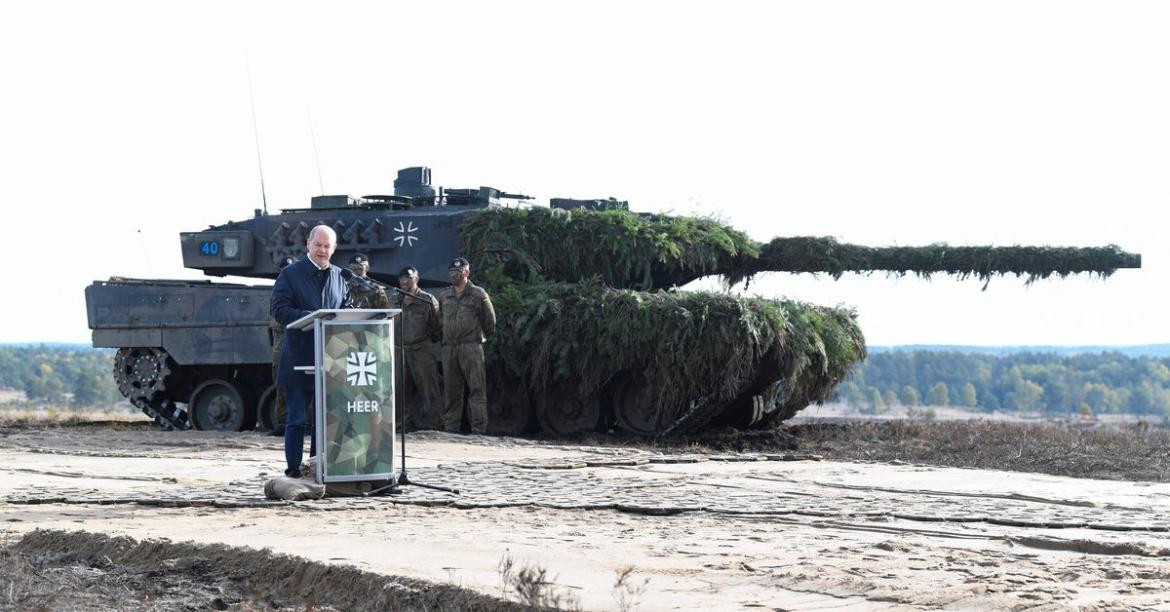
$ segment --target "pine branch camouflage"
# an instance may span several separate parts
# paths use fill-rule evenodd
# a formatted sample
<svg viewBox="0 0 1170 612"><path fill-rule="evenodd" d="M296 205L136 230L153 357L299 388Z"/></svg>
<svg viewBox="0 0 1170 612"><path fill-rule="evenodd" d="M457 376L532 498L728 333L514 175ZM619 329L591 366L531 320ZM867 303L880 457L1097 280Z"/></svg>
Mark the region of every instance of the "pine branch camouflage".
<svg viewBox="0 0 1170 612"><path fill-rule="evenodd" d="M470 216L461 229L464 249L480 282L493 296L501 330L487 346L488 374L495 390L519 389L535 398L554 389L584 397L596 396L624 377L637 376L656 393L657 422L669 425L686 416L679 431L697 430L723 414L731 404L761 397L768 415L755 423L763 427L785 419L812 402L826 401L851 367L867 355L854 310L715 293L668 290L704 276L721 275L730 286L765 271L828 273L835 278L846 272L972 276L986 281L996 274L1020 274L1029 280L1085 272L1108 276L1117 268L1140 265L1140 258L1114 247L1078 249L1039 247L951 247L945 246L878 248L841 244L831 238L778 238L764 245L712 219L604 211L533 209L492 209Z"/></svg>

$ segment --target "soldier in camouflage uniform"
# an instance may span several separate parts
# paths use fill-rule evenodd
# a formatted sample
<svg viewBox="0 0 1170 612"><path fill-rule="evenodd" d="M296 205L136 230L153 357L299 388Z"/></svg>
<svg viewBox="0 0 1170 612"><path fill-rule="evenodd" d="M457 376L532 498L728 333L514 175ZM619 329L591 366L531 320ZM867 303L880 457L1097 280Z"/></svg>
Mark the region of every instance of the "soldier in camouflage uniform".
<svg viewBox="0 0 1170 612"><path fill-rule="evenodd" d="M284 424L286 419L287 411L284 388L280 385L276 385L274 394L269 435L278 436L284 436ZM272 337L272 380L276 380L283 343L285 326L279 323L274 316L270 316L269 326ZM294 261L292 257L286 256L277 263L278 273Z"/></svg>
<svg viewBox="0 0 1170 612"><path fill-rule="evenodd" d="M415 427L424 428L440 427L443 422L442 417L443 398L440 391L434 341L440 336L439 301L431 294L420 289L418 271L409 265L399 273L399 292L390 298L390 308L402 308L400 334L404 374L401 378L406 398L406 405L402 407L403 425L408 431ZM418 299L403 297L403 293ZM422 402L421 411L419 404L420 398Z"/></svg>
<svg viewBox="0 0 1170 612"><path fill-rule="evenodd" d="M389 300L384 289L380 288L374 291L364 286L356 280L351 279L348 283L354 304L354 308L362 309L375 308L389 308ZM357 254L350 259L348 267L357 277L367 278L369 267L368 258L362 254Z"/></svg>
<svg viewBox="0 0 1170 612"><path fill-rule="evenodd" d="M459 257L452 261L449 267L449 277L453 286L442 290L438 295L442 325L443 369L445 393L444 426L448 432L459 432L461 421L465 384L469 392L468 413L472 433L485 434L487 425L486 391L483 342L495 332L496 319L493 307L487 292L469 281L470 265L466 259Z"/></svg>

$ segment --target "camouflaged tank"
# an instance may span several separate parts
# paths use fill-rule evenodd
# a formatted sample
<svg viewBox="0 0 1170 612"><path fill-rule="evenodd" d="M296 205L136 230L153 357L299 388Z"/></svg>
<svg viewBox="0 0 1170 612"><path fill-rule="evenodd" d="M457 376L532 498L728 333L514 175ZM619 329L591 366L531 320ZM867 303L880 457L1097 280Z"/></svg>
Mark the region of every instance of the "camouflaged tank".
<svg viewBox="0 0 1170 612"><path fill-rule="evenodd" d="M1031 280L1077 273L1111 274L1115 269L1140 267L1140 257L1111 246L1096 248L1006 247L862 247L814 237L778 238L761 245L737 230L707 218L633 213L620 201L553 199L548 206L517 204L530 198L489 188L434 190L427 167L400 170L392 196L315 196L309 208L287 209L180 235L185 266L216 275L274 278L282 257L302 257L309 228L320 223L333 227L340 238L334 262L344 262L357 252L369 256L371 278L392 285L400 268L415 265L424 288L446 285L448 261L459 254L471 259L473 281L488 290L496 307L499 329L486 345L490 431L507 435L536 431L564 435L615 428L642 435L681 434L724 425L743 428L772 426L812 403L826 401L854 363L866 357L865 342L852 309L678 289L695 279L720 275L729 285L767 271L843 274L847 272L940 273L985 279L997 274L1019 274ZM199 282L114 279L96 282L86 292L94 345L118 348L115 372L122 393L166 426L246 430L258 421L272 426L271 341L266 310L269 288Z"/></svg>

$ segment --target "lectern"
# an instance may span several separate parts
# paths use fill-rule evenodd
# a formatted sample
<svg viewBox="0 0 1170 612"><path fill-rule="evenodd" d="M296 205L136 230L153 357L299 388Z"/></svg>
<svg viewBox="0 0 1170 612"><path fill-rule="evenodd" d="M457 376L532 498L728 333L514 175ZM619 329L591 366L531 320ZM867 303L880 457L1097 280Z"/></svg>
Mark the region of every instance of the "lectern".
<svg viewBox="0 0 1170 612"><path fill-rule="evenodd" d="M395 459L394 329L390 322L401 313L401 309L320 309L289 324L290 329L306 330L311 326L314 332L315 365L296 368L315 376L315 436L318 453L315 472L316 483L397 481L400 468Z"/></svg>

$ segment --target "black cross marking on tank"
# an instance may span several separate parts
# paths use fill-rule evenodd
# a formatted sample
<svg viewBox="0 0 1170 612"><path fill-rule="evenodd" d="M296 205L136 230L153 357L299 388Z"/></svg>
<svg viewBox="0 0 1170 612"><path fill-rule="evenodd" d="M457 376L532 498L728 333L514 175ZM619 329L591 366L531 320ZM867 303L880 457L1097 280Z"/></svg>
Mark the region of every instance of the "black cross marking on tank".
<svg viewBox="0 0 1170 612"><path fill-rule="evenodd" d="M420 228L415 227L412 221L404 223L400 221L394 229L394 231L403 234L394 238L394 240L400 245L413 246L414 242L420 238L411 234L417 231Z"/></svg>

